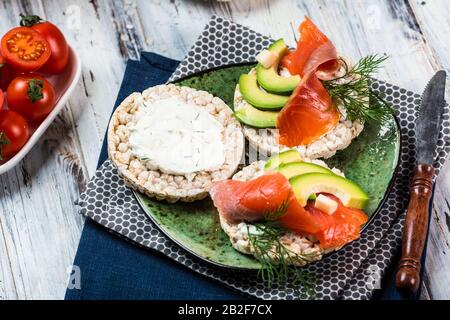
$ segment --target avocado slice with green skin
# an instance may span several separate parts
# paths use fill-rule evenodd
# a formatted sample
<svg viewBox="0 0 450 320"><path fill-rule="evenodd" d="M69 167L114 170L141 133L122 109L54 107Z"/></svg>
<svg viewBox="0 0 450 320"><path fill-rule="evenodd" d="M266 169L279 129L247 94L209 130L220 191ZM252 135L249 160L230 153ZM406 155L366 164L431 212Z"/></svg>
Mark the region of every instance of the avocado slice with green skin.
<svg viewBox="0 0 450 320"><path fill-rule="evenodd" d="M270 110L268 111L280 110L288 101L289 97L265 92L259 88L256 75L252 74L241 74L239 81L239 88L241 93L245 100L253 106L264 111Z"/></svg>
<svg viewBox="0 0 450 320"><path fill-rule="evenodd" d="M278 116L278 112L274 111L265 111L259 110L247 103L242 107L236 110L234 114L235 116L240 122L252 127L259 128L275 128L276 120Z"/></svg>
<svg viewBox="0 0 450 320"><path fill-rule="evenodd" d="M276 170L280 165L285 164L291 162L297 162L302 160L300 153L296 149L292 149L290 150L284 151L275 155L274 155L268 159L265 165L265 170L271 170L275 169Z"/></svg>
<svg viewBox="0 0 450 320"><path fill-rule="evenodd" d="M279 67L279 63L281 59L286 52L288 48L283 39L279 39L270 45L268 49L267 49L278 57L276 61L270 68L266 68L260 63L256 66L257 80L260 86L266 90L271 92L280 93L287 93L292 92L299 83L301 79L299 75L292 76L288 77L282 77L278 71Z"/></svg>
<svg viewBox="0 0 450 320"><path fill-rule="evenodd" d="M277 169L277 171L284 175L288 179L298 175L317 172L315 173L335 174L330 170L321 166L313 163L303 162L291 162L285 163L280 165Z"/></svg>
<svg viewBox="0 0 450 320"><path fill-rule="evenodd" d="M364 209L368 202L369 197L365 191L355 183L347 179L337 175L325 173L308 173L292 177L289 181L293 189L295 196L302 206L305 206L310 195L320 193L329 193L334 195L339 198L344 206L360 209Z"/></svg>

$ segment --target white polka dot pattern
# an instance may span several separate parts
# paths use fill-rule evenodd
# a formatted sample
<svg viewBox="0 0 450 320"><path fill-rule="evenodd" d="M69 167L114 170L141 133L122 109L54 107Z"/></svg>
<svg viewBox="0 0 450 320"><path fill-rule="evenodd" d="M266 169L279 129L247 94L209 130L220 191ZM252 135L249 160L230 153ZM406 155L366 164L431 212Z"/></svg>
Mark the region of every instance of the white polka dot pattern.
<svg viewBox="0 0 450 320"><path fill-rule="evenodd" d="M373 280L374 272L378 275L382 275L390 263L400 244L404 217L404 209L407 203L409 178L415 156L414 144L415 120L420 102L420 96L401 88L376 80L372 85L372 89L385 99L394 109L400 125L402 142L399 169L394 181L393 188L380 212L362 234L360 239L327 256L323 260L305 267L306 270L316 275L315 299L369 299L373 292ZM132 192L123 183L110 161L106 161L96 173L79 199L80 212L106 227L144 247L155 249L193 270L218 281L245 294L264 299L289 299L306 298L304 293L298 294L298 290L290 285L273 285L269 288L256 274L220 270L190 255L171 241L157 229L139 206ZM174 80L199 71L222 65L253 60L255 55L271 42L270 40L244 27L218 17L213 17L192 49L181 63L170 80ZM441 134L436 150L437 160L435 165L437 172L441 168L449 151L450 135L449 106L444 113Z"/></svg>

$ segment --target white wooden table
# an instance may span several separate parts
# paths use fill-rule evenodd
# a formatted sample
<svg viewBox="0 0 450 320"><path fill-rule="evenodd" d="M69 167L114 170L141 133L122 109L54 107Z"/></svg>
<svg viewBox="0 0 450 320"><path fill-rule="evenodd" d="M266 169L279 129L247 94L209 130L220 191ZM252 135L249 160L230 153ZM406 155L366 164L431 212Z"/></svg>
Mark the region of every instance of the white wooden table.
<svg viewBox="0 0 450 320"><path fill-rule="evenodd" d="M14 169L0 177L0 299L63 299L68 277L67 271L73 261L84 220L77 212L74 203L94 170L110 114L128 58L137 58L140 50L148 50L181 60L199 34L211 15L216 14L248 26L261 33L284 38L293 44L296 27L305 14L311 17L346 55L357 58L370 53L387 53L392 57L378 77L419 93L436 70L444 68L450 73L450 0L368 0L364 1L348 0L295 1L281 0L237 0L229 2L198 0L116 0L30 0L26 1L2 0L0 7L0 34L17 24L19 13L34 13L52 21L61 27L70 43L80 54L83 64L82 79L66 107L26 158ZM439 177L434 202L423 298L450 299L450 169L448 164Z"/></svg>

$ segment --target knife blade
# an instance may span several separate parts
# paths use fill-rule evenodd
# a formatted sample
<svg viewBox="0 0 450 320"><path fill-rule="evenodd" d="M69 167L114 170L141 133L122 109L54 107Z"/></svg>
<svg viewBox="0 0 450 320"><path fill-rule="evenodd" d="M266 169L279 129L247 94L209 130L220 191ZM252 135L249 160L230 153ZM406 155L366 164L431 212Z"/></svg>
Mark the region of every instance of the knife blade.
<svg viewBox="0 0 450 320"><path fill-rule="evenodd" d="M440 129L442 112L445 105L445 89L446 75L445 71L439 71L432 78L424 90L416 124L416 163L411 181L409 199L403 232L402 247L402 255L398 267L396 278L396 284L397 288L410 294L415 294L420 286L421 260L428 230L430 203L432 196L434 173L434 169L433 165L436 145L437 145Z"/></svg>
<svg viewBox="0 0 450 320"><path fill-rule="evenodd" d="M416 141L417 163L423 163L432 164L434 160L435 148L437 143L440 130L441 119L442 111L445 105L445 94L446 72L442 70L434 75L427 85L422 96L422 100L416 124Z"/></svg>

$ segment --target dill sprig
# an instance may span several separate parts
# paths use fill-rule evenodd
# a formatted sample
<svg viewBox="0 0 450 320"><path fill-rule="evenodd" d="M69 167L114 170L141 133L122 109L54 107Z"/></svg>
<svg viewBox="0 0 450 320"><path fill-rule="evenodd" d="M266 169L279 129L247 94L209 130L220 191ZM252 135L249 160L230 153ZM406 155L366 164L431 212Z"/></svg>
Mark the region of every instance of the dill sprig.
<svg viewBox="0 0 450 320"><path fill-rule="evenodd" d="M263 213L264 219L268 221L274 221L276 220L285 214L289 206L290 194L289 194L286 199L282 202L280 206L274 210L267 210L267 211Z"/></svg>
<svg viewBox="0 0 450 320"><path fill-rule="evenodd" d="M307 296L311 297L314 295L315 277L311 274L292 264L296 262L309 262L308 255L299 255L290 250L282 243L281 238L288 232L275 221L266 221L260 223L254 224L255 230L252 232L247 224L247 230L249 241L254 256L262 266L259 270L259 274L263 280L267 283L269 287L275 282L279 284L291 283L297 289L296 291L299 295L302 287Z"/></svg>
<svg viewBox="0 0 450 320"><path fill-rule="evenodd" d="M363 58L353 67L349 67L343 59L345 70L345 74L338 78L332 80L324 81L324 84L333 100L338 101L343 104L346 110L347 116L350 120L373 121L382 122L388 120L392 112L390 106L371 90L369 86L371 79L377 71L381 68L382 64L389 57L385 55L370 55Z"/></svg>

